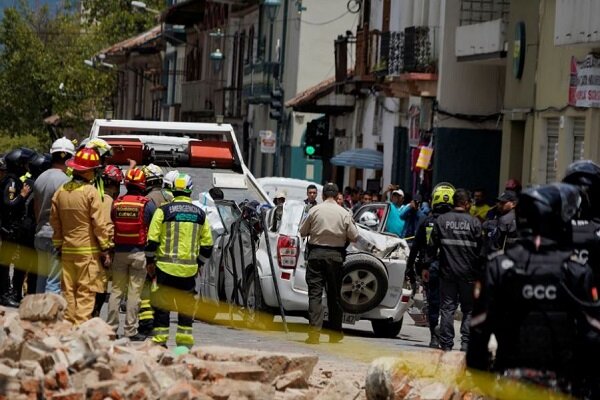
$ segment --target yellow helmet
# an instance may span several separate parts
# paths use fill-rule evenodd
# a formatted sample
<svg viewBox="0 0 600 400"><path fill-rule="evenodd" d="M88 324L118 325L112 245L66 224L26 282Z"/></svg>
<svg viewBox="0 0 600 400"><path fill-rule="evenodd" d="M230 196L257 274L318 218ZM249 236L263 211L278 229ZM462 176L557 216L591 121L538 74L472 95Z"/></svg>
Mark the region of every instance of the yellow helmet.
<svg viewBox="0 0 600 400"><path fill-rule="evenodd" d="M434 208L445 205L446 206L453 206L453 197L455 192L455 188L452 184L445 182L441 182L435 186L432 192L432 209L436 209Z"/></svg>

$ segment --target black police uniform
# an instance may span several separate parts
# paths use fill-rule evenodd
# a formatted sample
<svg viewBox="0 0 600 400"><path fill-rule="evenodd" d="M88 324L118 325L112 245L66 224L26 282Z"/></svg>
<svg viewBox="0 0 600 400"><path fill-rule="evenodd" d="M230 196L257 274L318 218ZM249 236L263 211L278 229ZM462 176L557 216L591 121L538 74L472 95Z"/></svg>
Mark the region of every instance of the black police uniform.
<svg viewBox="0 0 600 400"><path fill-rule="evenodd" d="M580 316L577 305L566 291L565 287L583 301L592 300L593 284L591 270L586 264L573 260L571 249L559 249L556 242L543 238L538 249L531 239L521 242L505 252L501 251L491 255L486 267L485 279L475 284L475 303L471 324L471 334L467 358L468 367L486 371L491 368L488 344L492 332L496 337L498 346L492 370L518 376L520 371L530 370L540 372L549 371L557 375L558 385L564 389L578 377L578 368L583 365L577 335Z"/></svg>
<svg viewBox="0 0 600 400"><path fill-rule="evenodd" d="M25 212L26 198L22 197L20 193L24 185L16 174L9 172L0 188L2 199L1 198L0 217L2 224L1 235L3 244L0 253L0 301L5 304L14 305L14 301L10 304L10 280L9 275L10 265L13 261L15 241L19 226ZM14 290L20 293L21 287L14 286ZM21 273L17 271L17 277L19 277ZM21 280L17 278L17 281Z"/></svg>
<svg viewBox="0 0 600 400"><path fill-rule="evenodd" d="M440 287L440 311L441 315L440 328L440 344L442 349L451 350L454 344L454 315L459 303L463 314L461 326L461 349L465 351L469 341L469 322L471 314L473 301L473 282L480 273L482 236L481 223L467 212L454 210L438 217L435 223L428 252L431 257L435 257L439 249Z"/></svg>

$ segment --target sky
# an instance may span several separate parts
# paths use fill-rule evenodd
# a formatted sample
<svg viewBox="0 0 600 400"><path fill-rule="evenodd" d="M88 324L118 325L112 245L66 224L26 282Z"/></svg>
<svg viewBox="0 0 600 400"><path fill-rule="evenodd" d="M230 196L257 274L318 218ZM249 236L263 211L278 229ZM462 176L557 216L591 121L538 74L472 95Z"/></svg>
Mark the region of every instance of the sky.
<svg viewBox="0 0 600 400"><path fill-rule="evenodd" d="M44 5L46 4L50 5L51 10L53 5L59 4L62 0L29 0L29 4L32 6ZM19 2L19 0L0 0L0 19L2 15L2 10L7 7L13 6Z"/></svg>

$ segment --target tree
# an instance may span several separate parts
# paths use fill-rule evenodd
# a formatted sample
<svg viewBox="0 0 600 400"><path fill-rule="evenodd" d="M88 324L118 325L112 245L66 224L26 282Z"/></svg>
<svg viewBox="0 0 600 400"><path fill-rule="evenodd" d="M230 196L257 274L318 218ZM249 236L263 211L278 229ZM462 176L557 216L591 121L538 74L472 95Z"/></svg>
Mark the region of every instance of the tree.
<svg viewBox="0 0 600 400"><path fill-rule="evenodd" d="M74 4L66 1L52 14L47 6L32 9L25 0L21 0L18 6L4 9L4 16L0 22L0 94L0 136L34 135L44 139L48 137L43 119L57 113L63 122L79 130L84 136L92 120L103 113L109 104L116 86L114 73L91 68L83 63L107 46L148 29L156 23L156 16L148 13L133 11L128 0L83 0L83 14ZM148 7L160 7L161 0L148 1Z"/></svg>

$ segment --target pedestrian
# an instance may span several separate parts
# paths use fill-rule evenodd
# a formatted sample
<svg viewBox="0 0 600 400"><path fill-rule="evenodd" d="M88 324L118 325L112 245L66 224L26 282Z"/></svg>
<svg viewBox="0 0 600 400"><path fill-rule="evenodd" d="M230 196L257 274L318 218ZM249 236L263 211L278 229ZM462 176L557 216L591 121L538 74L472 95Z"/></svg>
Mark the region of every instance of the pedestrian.
<svg viewBox="0 0 600 400"><path fill-rule="evenodd" d="M52 162L51 168L41 174L34 184L34 207L37 223L34 243L38 257L38 273L37 292L42 293L46 292L60 294L61 290L61 268L58 255L52 242L53 231L50 222L50 215L53 196L61 186L70 180L66 173L67 168L65 162L75 154L75 148L72 142L63 136L52 143L50 150Z"/></svg>
<svg viewBox="0 0 600 400"><path fill-rule="evenodd" d="M401 218L401 214L405 211L408 205L404 205L404 192L395 185L389 185L384 194L387 199L387 193L391 191L391 201L388 202L389 206L389 210L385 228L385 232L391 233L396 235L399 237L403 237L405 221Z"/></svg>
<svg viewBox="0 0 600 400"><path fill-rule="evenodd" d="M372 203L372 194L370 191L365 191L362 195L361 197L361 201L354 205L352 209L353 214L356 214L359 209L363 206Z"/></svg>
<svg viewBox="0 0 600 400"><path fill-rule="evenodd" d="M123 174L120 168L114 165L108 165L104 167L101 177L103 184L104 192L102 200L103 211L110 216L114 226L114 221L112 218L112 213L113 201L119 196L121 183L123 180ZM92 317L99 317L102 307L109 297L108 290L108 282L111 276L109 268L105 268L100 271L99 277L96 282L95 289L95 302L94 309L92 313Z"/></svg>
<svg viewBox="0 0 600 400"><path fill-rule="evenodd" d="M471 215L479 219L481 223L485 222L487 219L487 215L491 208L487 201L485 189L481 188L476 188L473 193L473 203L469 211Z"/></svg>
<svg viewBox="0 0 600 400"><path fill-rule="evenodd" d="M126 315L123 335L133 341L140 341L145 340L146 336L138 332L138 316L141 292L146 278L146 262L144 250L147 239L149 225L156 207L150 198L144 195L146 191L146 176L140 167L128 170L124 180L127 191L125 195L118 197L114 202L112 209L112 218L114 222L114 233L115 251L112 266L112 274L113 284L108 306L108 322L117 333L119 326L119 307L122 297L127 294Z"/></svg>
<svg viewBox="0 0 600 400"><path fill-rule="evenodd" d="M274 206L275 204L275 209L273 213L273 218L271 226L271 231L274 232L278 231L279 227L282 217L283 213L283 209L286 199L286 193L282 191L278 191L275 195L273 200Z"/></svg>
<svg viewBox="0 0 600 400"><path fill-rule="evenodd" d="M342 193L338 193L338 195L336 197L336 203L342 207L346 208L345 207L344 197Z"/></svg>
<svg viewBox="0 0 600 400"><path fill-rule="evenodd" d="M401 210L400 217L403 222L404 220L404 225L401 237L409 240L414 238L417 228L420 222L423 221L426 216L421 209L422 195L416 194L406 207Z"/></svg>
<svg viewBox="0 0 600 400"><path fill-rule="evenodd" d="M430 258L439 257L440 281L440 310L441 314L440 329L440 345L442 350L447 351L452 350L454 343L454 315L459 303L463 314L461 326L461 351L467 351L469 340L469 325L473 302L473 283L475 278L479 276L481 268L481 250L482 240L481 225L479 221L468 213L471 196L469 192L463 189L457 189L453 196L453 210L438 217L434 225L431 235L431 241L428 251Z"/></svg>
<svg viewBox="0 0 600 400"><path fill-rule="evenodd" d="M149 275L156 278L157 289L154 293L152 302L155 310L155 323L152 342L165 346L169 337L170 310L178 312L178 325L175 339L177 346L193 347L194 341L192 330L194 302L195 277L200 266L206 263L211 256L213 244L211 229L204 212L201 208L191 203L191 197L193 186L192 178L187 174L180 174L174 181L172 192L174 197L173 201L158 208L153 216L148 234L148 242L146 248L147 271Z"/></svg>
<svg viewBox="0 0 600 400"><path fill-rule="evenodd" d="M522 186L521 182L517 179L513 178L509 178L505 184L505 186L504 190L509 191L515 192L518 196L520 194L522 190Z"/></svg>
<svg viewBox="0 0 600 400"><path fill-rule="evenodd" d="M342 326L343 311L340 303L340 287L341 283L343 258L347 242L355 242L358 237L358 230L349 212L338 206L335 199L339 191L337 185L329 183L323 187L323 203L311 208L300 228L301 237L308 237L308 262L306 274L306 281L308 286L309 304L309 333L305 343L312 344L318 344L323 321L323 315L322 296L324 287L327 293L328 317L331 332L329 339L330 343L337 343L343 339Z"/></svg>
<svg viewBox="0 0 600 400"><path fill-rule="evenodd" d="M318 192L316 185L312 184L310 184L307 188L307 197L304 201L305 204L310 206L311 207L317 205L317 201L316 200Z"/></svg>
<svg viewBox="0 0 600 400"><path fill-rule="evenodd" d="M31 149L20 148L11 151L5 157L7 173L0 188L2 195L0 211L0 217L2 224L0 235L2 242L0 250L0 304L12 307L18 307L22 294L22 286L25 272L16 268L14 269L12 287L10 277L10 265L14 262L14 257L21 249L16 239L25 210L26 201L31 192L31 187L19 179L27 173L27 162L34 153Z"/></svg>
<svg viewBox="0 0 600 400"><path fill-rule="evenodd" d="M99 154L93 148L82 148L64 164L73 170L73 179L62 186L53 196L50 218L50 224L53 230L53 243L57 251L61 254L62 271L61 286L62 294L67 302L66 319L77 326L91 318L94 309L97 280L102 279L103 269L110 266L111 258L110 253L113 247L112 241L114 229L110 216L102 205L102 197L93 184L97 170L101 167Z"/></svg>
<svg viewBox="0 0 600 400"><path fill-rule="evenodd" d="M588 314L598 307L590 306L597 301L597 292L592 281L592 271L583 260L572 257L572 245L571 220L575 215L580 198L576 187L565 184L551 184L523 191L520 197L517 212L521 237L516 246L490 256L485 269L485 275L475 286L475 307L472 320L471 339L467 355L468 366L478 370L489 371L491 366L488 344L491 334L495 335L498 344L492 370L506 377L544 385L579 398L598 398L599 393L590 393L589 385L598 386L597 374L588 383L582 377L588 367L597 364L597 360L588 348L580 346L589 336L599 334L598 328L589 324L596 321Z"/></svg>
<svg viewBox="0 0 600 400"><path fill-rule="evenodd" d="M430 340L429 347L438 349L440 345L438 328L440 305L439 260L438 253L433 258L429 258L427 250L431 240L431 234L436 221L439 216L448 212L453 209L453 198L455 190L451 184L443 182L435 186L432 192L432 214L427 216L419 226L412 244L407 262L407 275L409 278L416 275L421 277L425 289L427 302L427 315L430 334ZM411 282L413 286L413 295L416 290L416 283L413 278Z"/></svg>

